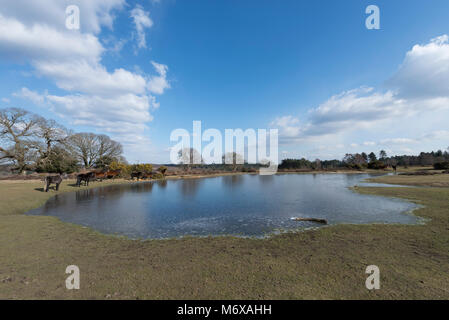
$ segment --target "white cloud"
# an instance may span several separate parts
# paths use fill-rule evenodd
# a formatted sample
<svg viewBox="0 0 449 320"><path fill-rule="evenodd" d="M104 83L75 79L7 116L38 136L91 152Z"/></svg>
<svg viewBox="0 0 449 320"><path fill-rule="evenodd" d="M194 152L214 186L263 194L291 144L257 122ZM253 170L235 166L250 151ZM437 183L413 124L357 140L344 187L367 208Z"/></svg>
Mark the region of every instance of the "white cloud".
<svg viewBox="0 0 449 320"><path fill-rule="evenodd" d="M57 85L62 89L70 91L78 91L93 94L116 95L129 93L140 94L145 93L146 81L142 76L123 69L117 69L112 72L108 72L104 66L100 64L91 64L83 60L76 60L70 63L50 61L41 61L34 63L37 70L40 74L54 79Z"/></svg>
<svg viewBox="0 0 449 320"><path fill-rule="evenodd" d="M62 32L43 24L35 24L28 26L14 18L6 17L2 15L3 8L0 8L0 56L16 60L30 61L54 61L52 60L64 61L76 59L83 59L91 63L98 62L103 51L103 47L95 36L91 34L83 34L75 32Z"/></svg>
<svg viewBox="0 0 449 320"><path fill-rule="evenodd" d="M23 87L19 92L13 93L13 96L23 98L31 101L36 105L42 106L45 102L45 96L42 95L36 92L32 91L25 87Z"/></svg>
<svg viewBox="0 0 449 320"><path fill-rule="evenodd" d="M284 117L279 117L270 123L270 127L279 128L279 135L285 139L296 137L300 134L301 129L299 125L299 119L292 116L282 116Z"/></svg>
<svg viewBox="0 0 449 320"><path fill-rule="evenodd" d="M146 11L144 11L142 7L138 4L131 12L131 16L133 19L136 28L138 44L138 48L146 48L146 35L145 30L146 28L150 28L153 26L153 22L150 17L150 13Z"/></svg>
<svg viewBox="0 0 449 320"><path fill-rule="evenodd" d="M416 143L417 141L416 139L404 138L390 138L388 139L384 139L380 141L381 146L382 145L386 145L399 144L399 145L406 144Z"/></svg>
<svg viewBox="0 0 449 320"><path fill-rule="evenodd" d="M59 113L63 116L68 114L70 115L77 114L75 124L82 124L84 125L106 127L101 123L111 123L112 127L109 131L122 130L122 129L113 125L114 121L134 124L136 128L142 128L143 124L152 120L149 109L150 102L148 96L139 96L130 94L111 97L84 95L71 95L63 96L47 95L45 99L55 107L55 111ZM101 118L97 116L101 114Z"/></svg>
<svg viewBox="0 0 449 320"><path fill-rule="evenodd" d="M333 133L349 129L352 130L358 127L368 127L378 121L406 113L404 101L395 98L393 92L389 91L385 93L374 92L372 88L358 88L332 97L315 109L310 110L310 122L309 127L303 132L307 135L319 135Z"/></svg>
<svg viewBox="0 0 449 320"><path fill-rule="evenodd" d="M14 94L15 96L27 99L38 105L48 105L53 112L74 125L86 126L93 127L100 131L111 135L114 139L118 140L126 145L134 145L140 141L150 142L142 133L147 129L147 123L153 120L150 110L159 107L154 105L154 97L145 95L136 95L131 93L117 96L103 96L83 95L83 94L59 96L46 93L40 94L27 88L22 88L20 92Z"/></svg>
<svg viewBox="0 0 449 320"><path fill-rule="evenodd" d="M7 18L0 16L0 54L10 56L16 59L20 57L27 60L31 60L31 63L41 75L54 79L61 89L72 91L79 91L90 93L116 94L130 92L141 94L145 92L147 83L142 76L120 68L110 73L100 62L104 49L96 37L92 34L68 33L59 32L46 26L36 25L29 27L14 19Z"/></svg>
<svg viewBox="0 0 449 320"><path fill-rule="evenodd" d="M423 97L428 98L449 97L449 39L447 35L444 35L431 40L428 44L422 45L416 45L407 53L403 63L398 71L387 84L398 90L400 96L409 97Z"/></svg>
<svg viewBox="0 0 449 320"><path fill-rule="evenodd" d="M29 100L38 105L45 105L74 125L88 126L99 132L107 133L125 145L125 151L144 152L150 143L147 136L148 124L153 118L150 111L160 107L152 93L161 94L170 87L166 78L169 67L152 62L157 74L152 77L141 72L133 72L120 67L109 71L102 62L102 55L106 50L97 37L102 25L112 28L114 18L112 10L119 9L126 3L122 0L109 0L69 1L49 1L40 2L38 10L34 1L17 0L10 7L0 6L0 58L29 63L33 68L35 74L49 79L67 93L58 95L46 93L41 94L24 87L14 95ZM82 23L80 32L65 29L65 7L69 4L80 5ZM143 29L152 25L146 12L136 12L134 22ZM18 4L36 9L20 11Z"/></svg>
<svg viewBox="0 0 449 320"><path fill-rule="evenodd" d="M166 78L167 76L168 67L165 65L157 63L153 61L151 61L152 64L156 71L159 75L157 76L152 76L149 81L148 86L148 90L153 93L156 94L163 94L165 90L170 88L170 85Z"/></svg>
<svg viewBox="0 0 449 320"><path fill-rule="evenodd" d="M122 9L127 2L124 0L41 0L37 1L23 0L0 0L0 12L6 16L14 17L25 24L29 27L36 24L60 31L65 30L65 21L66 17L65 12L66 7L70 5L77 5L80 9L80 14L81 32L97 34L101 31L101 27L105 26L111 29L113 28L114 15L114 11ZM45 38L40 39L45 40Z"/></svg>
<svg viewBox="0 0 449 320"><path fill-rule="evenodd" d="M445 130L438 130L425 134L422 138L422 140L431 140L436 139L445 140L449 141L449 131ZM449 145L449 142L448 143Z"/></svg>
<svg viewBox="0 0 449 320"><path fill-rule="evenodd" d="M118 54L123 48L127 42L127 40L125 39L121 39L119 40L114 42L114 46L109 49L110 51Z"/></svg>
<svg viewBox="0 0 449 320"><path fill-rule="evenodd" d="M357 143L351 142L350 147L372 147L377 144L385 146L395 146L394 151L408 150L412 148L416 151L433 147L437 144L443 144L447 138L445 131L437 130L440 134L435 134L435 128L447 128L447 123L441 119L449 119L449 38L446 34L423 45L416 45L407 53L403 63L393 77L386 82L387 90L382 92L369 87L364 87L347 91L332 97L317 107L309 110L307 120L301 125L297 120L293 125L289 120L292 116L278 118L270 124L280 129L281 143L296 143L303 147L316 144L324 141L329 149L336 150L335 145L357 139ZM433 137L432 143L423 137L427 135ZM404 133L409 134L407 138L401 137ZM376 143L371 140L380 140Z"/></svg>

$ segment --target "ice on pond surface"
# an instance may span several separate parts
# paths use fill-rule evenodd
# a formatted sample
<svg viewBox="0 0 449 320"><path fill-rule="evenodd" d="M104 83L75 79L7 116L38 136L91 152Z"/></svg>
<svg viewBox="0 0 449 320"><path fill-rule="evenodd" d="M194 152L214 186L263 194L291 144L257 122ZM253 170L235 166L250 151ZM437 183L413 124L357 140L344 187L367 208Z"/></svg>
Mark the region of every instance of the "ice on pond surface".
<svg viewBox="0 0 449 320"><path fill-rule="evenodd" d="M285 174L276 176L238 175L198 179L172 180L108 186L57 195L48 201L43 207L30 211L29 214L55 216L64 221L91 227L103 233L124 235L134 238L166 238L192 235L196 236L219 235L253 236L260 237L277 231L321 226L317 223L292 221L292 217L301 217L326 219L328 224L347 223L363 224L368 223L396 223L409 224L416 223L418 219L414 216L406 213L417 207L415 204L398 199L358 194L347 188L356 185L363 185L362 181L371 176L367 174Z"/></svg>

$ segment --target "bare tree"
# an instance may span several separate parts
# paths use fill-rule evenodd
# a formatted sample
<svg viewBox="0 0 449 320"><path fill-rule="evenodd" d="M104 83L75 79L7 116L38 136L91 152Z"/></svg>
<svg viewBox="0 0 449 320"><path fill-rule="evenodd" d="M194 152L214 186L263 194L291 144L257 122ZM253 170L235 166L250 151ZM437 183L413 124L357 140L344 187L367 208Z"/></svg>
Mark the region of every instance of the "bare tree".
<svg viewBox="0 0 449 320"><path fill-rule="evenodd" d="M45 167L50 160L50 156L52 153L55 146L57 145L61 150L66 148L66 143L69 136L71 132L63 126L59 124L53 120L49 120L39 117L36 124L36 136L40 139L35 142L33 146L39 154L39 158L36 165L38 166Z"/></svg>
<svg viewBox="0 0 449 320"><path fill-rule="evenodd" d="M95 162L96 162L96 166L100 167L104 167L109 165L112 161L117 160L122 160L123 148L121 144L111 139L106 135L97 135L98 151L98 157Z"/></svg>
<svg viewBox="0 0 449 320"><path fill-rule="evenodd" d="M111 139L105 135L99 135L92 133L78 133L69 137L67 141L73 152L82 164L87 168L93 167L94 165L101 166L107 162L111 162L112 160L121 158L123 152L123 148L121 144Z"/></svg>
<svg viewBox="0 0 449 320"><path fill-rule="evenodd" d="M317 158L314 162L315 162L315 168L318 170L322 169L321 160Z"/></svg>
<svg viewBox="0 0 449 320"><path fill-rule="evenodd" d="M189 171L190 171L191 168L193 164L200 164L203 162L200 154L196 149L192 148L184 148L178 151L178 159L180 163L184 166L184 170Z"/></svg>
<svg viewBox="0 0 449 320"><path fill-rule="evenodd" d="M14 171L22 172L28 168L35 155L35 149L37 133L37 124L39 120L39 117L25 110L17 108L8 108L6 109L0 110L0 160L14 163Z"/></svg>
<svg viewBox="0 0 449 320"><path fill-rule="evenodd" d="M89 168L92 166L97 156L95 152L94 143L96 135L92 133L78 133L73 135L69 138L68 142L73 153L84 166L84 167Z"/></svg>
<svg viewBox="0 0 449 320"><path fill-rule="evenodd" d="M352 165L356 165L360 166L366 163L365 157L362 155L357 153L355 154L346 154L342 161L347 164Z"/></svg>
<svg viewBox="0 0 449 320"><path fill-rule="evenodd" d="M236 153L237 152L229 152L224 155L223 155L222 159L224 164L231 164L234 172L237 168L237 165L242 164L244 164L244 159L241 155Z"/></svg>

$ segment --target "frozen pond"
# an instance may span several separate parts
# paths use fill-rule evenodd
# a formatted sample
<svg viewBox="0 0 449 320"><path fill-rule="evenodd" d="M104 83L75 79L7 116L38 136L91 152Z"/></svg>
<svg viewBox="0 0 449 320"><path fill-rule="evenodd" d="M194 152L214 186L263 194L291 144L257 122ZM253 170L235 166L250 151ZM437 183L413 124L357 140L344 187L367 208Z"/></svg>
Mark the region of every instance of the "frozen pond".
<svg viewBox="0 0 449 320"><path fill-rule="evenodd" d="M202 236L211 235L264 236L273 232L321 225L315 223L291 221L291 217L301 217L324 218L331 224L344 223L394 223L411 224L417 222L417 218L404 213L416 208L415 204L403 200L358 194L347 188L356 185L363 185L362 180L371 177L367 174L285 174L272 176L240 175L209 178L161 181L109 186L57 195L49 200L43 207L30 211L29 214L55 216L64 221L91 227L103 233L124 235L134 238L165 238L192 235Z"/></svg>

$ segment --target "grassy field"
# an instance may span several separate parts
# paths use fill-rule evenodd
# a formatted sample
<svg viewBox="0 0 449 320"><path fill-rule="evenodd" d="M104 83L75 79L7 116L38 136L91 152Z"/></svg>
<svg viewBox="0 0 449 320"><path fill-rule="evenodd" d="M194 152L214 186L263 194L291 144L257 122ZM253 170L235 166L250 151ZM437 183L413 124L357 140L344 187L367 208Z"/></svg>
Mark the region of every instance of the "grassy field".
<svg viewBox="0 0 449 320"><path fill-rule="evenodd" d="M369 179L368 181L378 182L382 183L403 185L420 186L443 187L449 187L449 174L440 174L438 175L423 175L411 176L403 175L385 176L374 179Z"/></svg>
<svg viewBox="0 0 449 320"><path fill-rule="evenodd" d="M302 232L285 234L262 240L227 237L137 241L111 236L102 235L90 229L64 223L53 217L27 216L23 213L44 203L55 191L44 193L40 182L21 182L1 181L0 186L0 299L244 299L449 299L449 187L397 188L357 188L358 192L376 195L407 198L424 206L414 213L429 220L424 225L340 225ZM381 177L382 182L399 182L403 184L423 184L434 185L447 182L447 174L426 177L408 176ZM365 288L365 267L373 264L379 266L381 274L381 290L369 291ZM68 291L65 287L65 267L74 264L80 267L81 273L81 289ZM60 192L72 191L76 189L64 182Z"/></svg>

